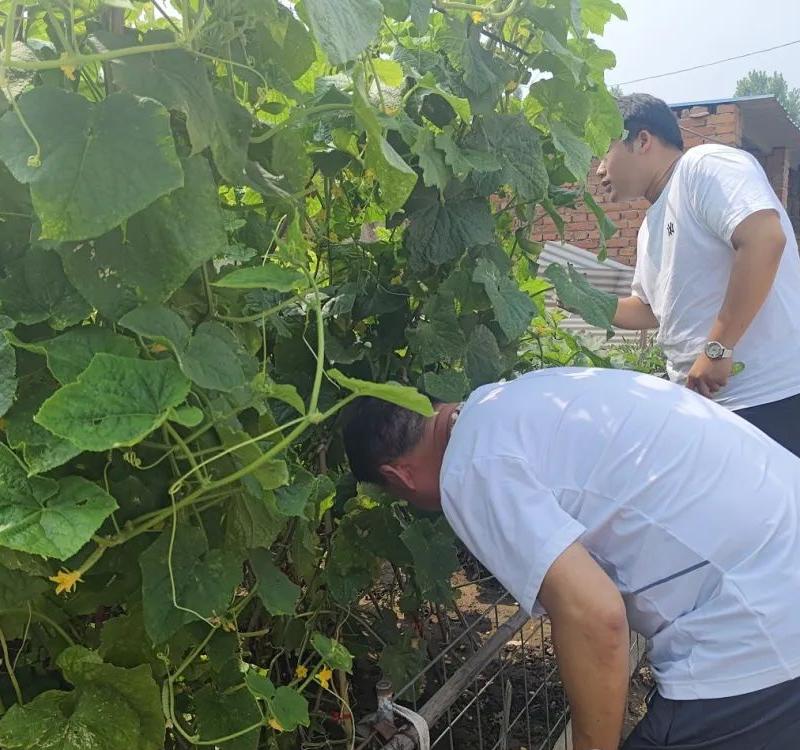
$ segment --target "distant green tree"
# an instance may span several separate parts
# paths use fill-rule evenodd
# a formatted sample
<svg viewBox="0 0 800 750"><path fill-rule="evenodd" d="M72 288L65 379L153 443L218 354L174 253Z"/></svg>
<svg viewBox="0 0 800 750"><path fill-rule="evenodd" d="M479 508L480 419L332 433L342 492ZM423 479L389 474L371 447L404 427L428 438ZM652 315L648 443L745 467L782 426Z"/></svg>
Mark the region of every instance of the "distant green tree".
<svg viewBox="0 0 800 750"><path fill-rule="evenodd" d="M752 70L744 77L737 81L735 96L745 96L769 94L775 96L785 109L795 124L800 125L800 88L790 88L783 75L777 71L771 75L761 70Z"/></svg>

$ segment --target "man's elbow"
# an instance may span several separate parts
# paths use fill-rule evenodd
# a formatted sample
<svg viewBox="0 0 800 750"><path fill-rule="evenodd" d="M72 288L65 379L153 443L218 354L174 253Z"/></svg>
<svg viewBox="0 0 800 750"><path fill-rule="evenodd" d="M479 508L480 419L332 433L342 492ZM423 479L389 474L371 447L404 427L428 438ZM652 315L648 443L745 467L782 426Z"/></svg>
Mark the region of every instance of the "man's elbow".
<svg viewBox="0 0 800 750"><path fill-rule="evenodd" d="M630 631L625 607L621 597L606 603L597 612L593 613L592 619L598 636L610 643L616 644L622 642L627 643Z"/></svg>

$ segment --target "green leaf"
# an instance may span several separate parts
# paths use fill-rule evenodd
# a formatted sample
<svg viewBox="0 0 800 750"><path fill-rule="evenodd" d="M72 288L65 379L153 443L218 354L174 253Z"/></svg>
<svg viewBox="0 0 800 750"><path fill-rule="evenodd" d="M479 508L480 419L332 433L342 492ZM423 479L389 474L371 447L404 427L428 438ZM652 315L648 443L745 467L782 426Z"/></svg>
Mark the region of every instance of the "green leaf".
<svg viewBox="0 0 800 750"><path fill-rule="evenodd" d="M174 601L170 577L169 558L171 530L167 529L138 557L142 575L142 592L145 628L154 645L165 642L185 624L195 620L224 614L241 578L241 566L239 556L231 549L216 549L209 551L205 534L198 528L184 524L177 528L171 559L175 588Z"/></svg>
<svg viewBox="0 0 800 750"><path fill-rule="evenodd" d="M105 316L115 320L145 302L161 303L171 296L201 264L220 254L228 245L216 187L207 161L201 156L195 156L184 162L186 186L159 200L127 222L124 233L120 229L74 248L64 246L60 250L67 276L84 297Z"/></svg>
<svg viewBox="0 0 800 750"><path fill-rule="evenodd" d="M468 99L463 98L446 91L437 85L435 77L430 71L424 75L416 84L417 89L427 93L432 93L442 97L453 109L463 122L468 123L472 120L472 114L471 107Z"/></svg>
<svg viewBox="0 0 800 750"><path fill-rule="evenodd" d="M201 408L187 405L184 405L170 410L168 418L171 421L186 427L195 427L203 421L204 417L204 413Z"/></svg>
<svg viewBox="0 0 800 750"><path fill-rule="evenodd" d="M410 0L381 0L384 9L384 13L391 18L397 21L403 21L409 16Z"/></svg>
<svg viewBox="0 0 800 750"><path fill-rule="evenodd" d="M154 651L147 638L145 630L141 607L137 605L126 614L106 620L102 627L98 652L104 661L111 663L118 667L131 668L148 663L154 667L160 664Z"/></svg>
<svg viewBox="0 0 800 750"><path fill-rule="evenodd" d="M483 133L490 150L498 156L503 166L501 180L515 189L522 199L529 200L540 198L546 195L549 181L538 133L528 122L523 113L509 114L493 114L483 118Z"/></svg>
<svg viewBox="0 0 800 750"><path fill-rule="evenodd" d="M263 265L237 269L214 282L213 285L224 288L239 289L269 289L281 292L290 292L306 285L305 276L299 271L270 262Z"/></svg>
<svg viewBox="0 0 800 750"><path fill-rule="evenodd" d="M382 204L388 213L394 213L403 206L411 193L417 181L417 174L405 162L383 136L382 128L374 111L370 106L364 93L356 85L354 93L354 108L356 115L367 133L367 147L365 155L365 164L376 173L381 189Z"/></svg>
<svg viewBox="0 0 800 750"><path fill-rule="evenodd" d="M0 417L4 416L14 402L17 387L16 368L16 356L14 350L6 338L0 335Z"/></svg>
<svg viewBox="0 0 800 750"><path fill-rule="evenodd" d="M435 135L435 143L438 148L443 151L446 164L451 167L456 177L463 180L473 171L482 172L494 172L501 169L502 164L496 155L486 151L460 147L446 131Z"/></svg>
<svg viewBox="0 0 800 750"><path fill-rule="evenodd" d="M229 392L245 384L244 371L237 355L235 338L230 329L219 323L211 321L201 324L191 338L187 348L180 357L181 366L186 376L201 387L225 392Z"/></svg>
<svg viewBox="0 0 800 750"><path fill-rule="evenodd" d="M303 399L298 392L295 385L283 383L277 383L268 378L261 378L254 387L265 394L269 398L278 400L289 405L300 414L305 414L306 407Z"/></svg>
<svg viewBox="0 0 800 750"><path fill-rule="evenodd" d="M535 305L526 293L521 291L515 282L505 274L500 271L494 263L483 258L478 258L473 275L473 281L482 284L493 306L498 323L506 336L511 341L515 340L527 330L536 311Z"/></svg>
<svg viewBox="0 0 800 750"><path fill-rule="evenodd" d="M102 523L117 507L115 500L93 483L77 476L69 476L59 481L37 477L29 478L14 454L6 447L0 444L0 545L17 550L64 560L76 553L87 542Z"/></svg>
<svg viewBox="0 0 800 750"><path fill-rule="evenodd" d="M340 65L357 57L377 36L383 16L383 8L379 0L305 0L305 8L308 15L311 29L319 44L333 65Z"/></svg>
<svg viewBox="0 0 800 750"><path fill-rule="evenodd" d="M465 363L465 372L473 388L494 381L501 375L505 368L502 361L502 356L496 338L489 328L483 325L478 325L472 332L468 342Z"/></svg>
<svg viewBox="0 0 800 750"><path fill-rule="evenodd" d="M61 384L67 384L75 381L78 377L89 365L95 354L106 353L124 357L135 358L138 354L138 347L135 341L130 338L115 333L110 329L97 326L81 326L70 329L61 335L49 340L39 341L29 344L15 339L14 343L22 348L46 356L49 370Z"/></svg>
<svg viewBox="0 0 800 750"><path fill-rule="evenodd" d="M168 308L155 304L145 304L129 312L119 319L119 325L132 331L144 338L153 340L169 347L179 354L187 348L191 334L190 329L179 315Z"/></svg>
<svg viewBox="0 0 800 750"><path fill-rule="evenodd" d="M100 451L116 447L134 445L159 426L167 419L170 409L182 403L189 391L189 382L180 372L175 363L169 360L145 361L101 353L95 356L87 369L81 374L76 382L63 387L45 401L35 418L36 422L60 437L67 439L84 450Z"/></svg>
<svg viewBox="0 0 800 750"><path fill-rule="evenodd" d="M459 258L468 248L491 243L494 239L494 228L488 202L484 199L467 195L454 196L440 203L436 191L427 191L415 206L416 210L410 216L410 223L404 237L413 266L420 267L429 264L437 266Z"/></svg>
<svg viewBox="0 0 800 750"><path fill-rule="evenodd" d="M298 471L291 483L276 490L276 507L279 513L288 517L298 517L302 518L306 516L306 508L318 482L317 478L305 471Z"/></svg>
<svg viewBox="0 0 800 750"><path fill-rule="evenodd" d="M380 58L371 61L371 65L380 79L390 87L400 87L403 83L405 79L402 67L397 61Z"/></svg>
<svg viewBox="0 0 800 750"><path fill-rule="evenodd" d="M422 672L428 661L427 649L419 643L419 639L413 635L407 633L399 640L386 646L381 653L378 665L384 678L390 680L393 685L407 685L418 675Z"/></svg>
<svg viewBox="0 0 800 750"><path fill-rule="evenodd" d="M412 152L418 156L419 165L423 172L424 184L429 187L436 187L443 192L450 179L450 173L445 163L444 155L434 146L434 137L431 131L424 128L420 130L416 141L412 146Z"/></svg>
<svg viewBox="0 0 800 750"><path fill-rule="evenodd" d="M115 750L123 747L130 750L162 750L165 738L165 722L162 711L159 691L148 666L142 665L132 669L126 669L103 663L96 654L80 646L73 646L62 652L58 660L66 679L76 686L73 691L47 690L23 706L13 705L0 721L0 745L11 750Z"/></svg>
<svg viewBox="0 0 800 750"><path fill-rule="evenodd" d="M432 10L432 0L410 0L410 16L413 23L416 28L421 34L426 32L429 24L430 15Z"/></svg>
<svg viewBox="0 0 800 750"><path fill-rule="evenodd" d="M258 580L258 586L257 593L267 611L272 615L294 615L295 607L301 591L299 586L294 583L280 570L272 563L272 556L268 549L261 548L250 551L249 560Z"/></svg>
<svg viewBox="0 0 800 750"><path fill-rule="evenodd" d="M605 88L597 87L597 89L589 94L590 100L590 110L585 125L585 137L594 154L599 157L603 157L606 153L612 140L620 137L623 130L623 119L614 97Z"/></svg>
<svg viewBox="0 0 800 750"><path fill-rule="evenodd" d="M277 688L275 695L269 703L270 712L286 732L293 731L299 726L310 726L310 721L308 710L308 701L296 690L287 686L282 686Z"/></svg>
<svg viewBox="0 0 800 750"><path fill-rule="evenodd" d="M227 736L259 723L261 715L255 700L249 691L243 689L223 692L218 691L212 685L206 685L195 696L195 706L201 741L206 742ZM256 727L253 731L235 739L220 743L212 743L224 750L257 750L261 728Z"/></svg>
<svg viewBox="0 0 800 750"><path fill-rule="evenodd" d="M445 603L452 599L450 580L453 573L461 567L457 556L452 532L445 521L441 519L435 523L428 519L418 519L406 528L401 535L402 541L412 554L414 562L413 575L423 598L434 602Z"/></svg>
<svg viewBox="0 0 800 750"><path fill-rule="evenodd" d="M592 158L592 149L565 124L557 120L550 123L551 134L555 145L564 154L564 164L578 181L585 182L590 166Z"/></svg>
<svg viewBox="0 0 800 750"><path fill-rule="evenodd" d="M377 383L362 380L346 376L336 369L327 370L328 375L335 383L359 396L368 396L381 399L400 406L425 416L433 416L434 412L428 398L422 395L414 388L393 382Z"/></svg>
<svg viewBox="0 0 800 750"><path fill-rule="evenodd" d="M592 33L599 34L603 34L604 28L613 15L622 20L626 20L627 16L623 7L612 0L582 0L581 7L581 17L586 26Z"/></svg>
<svg viewBox="0 0 800 750"><path fill-rule="evenodd" d="M274 9L275 15L271 9L267 9L267 18L264 24L265 31L269 36L269 42L260 50L265 57L283 68L291 80L296 80L302 76L316 60L316 52L313 39L303 24L294 17L289 9L276 3Z"/></svg>
<svg viewBox="0 0 800 750"><path fill-rule="evenodd" d="M35 577L27 572L9 569L4 559L0 569L0 611L4 611L0 618L0 624L7 639L21 639L29 627L28 607L41 610L45 606L44 597L52 591L51 584L41 577ZM1 547L3 558L11 560L10 556L20 554ZM43 563L44 570L38 574L48 577L51 573ZM41 558L37 557L32 559L41 562Z"/></svg>
<svg viewBox="0 0 800 750"><path fill-rule="evenodd" d="M603 209L599 206L589 191L584 191L584 201L596 217L600 231L601 249L598 257L601 261L605 260L606 254L606 241L616 233L617 227L613 222L605 213Z"/></svg>
<svg viewBox="0 0 800 750"><path fill-rule="evenodd" d="M48 322L53 328L62 329L79 322L90 314L91 309L68 280L58 254L36 247L30 247L13 254L0 254L5 278L0 279L0 304L4 313L20 323L29 324Z"/></svg>
<svg viewBox="0 0 800 750"><path fill-rule="evenodd" d="M423 308L420 321L414 329L408 329L406 333L411 350L416 356L422 366L434 363L458 359L464 355L466 340L455 312L452 299L448 296L440 294L429 298Z"/></svg>
<svg viewBox="0 0 800 750"><path fill-rule="evenodd" d="M275 694L275 687L271 680L251 668L245 675L245 683L253 695L258 698L266 700L271 700Z"/></svg>
<svg viewBox="0 0 800 750"><path fill-rule="evenodd" d="M0 120L0 156L17 180L30 185L33 204L41 221L43 238L61 240L82 240L103 234L166 194L183 185L183 171L172 140L167 109L153 100L136 98L126 93L115 93L95 104L80 95L49 87L39 87L19 98L18 107L41 145L41 166L29 166L28 159L34 152L30 138L15 112L7 112Z"/></svg>
<svg viewBox="0 0 800 750"><path fill-rule="evenodd" d="M54 391L53 387L36 383L39 387L23 393L5 416L7 440L10 445L22 453L29 475L42 473L62 465L81 453L81 449L69 441L59 437L34 422L34 416L48 395Z"/></svg>
<svg viewBox="0 0 800 750"><path fill-rule="evenodd" d="M444 370L438 373L426 372L422 378L422 388L431 398L448 403L461 401L469 391L469 383L464 373L456 370Z"/></svg>
<svg viewBox="0 0 800 750"><path fill-rule="evenodd" d="M353 656L343 645L334 639L329 638L321 633L315 632L312 636L311 641L312 645L327 666L334 670L338 669L351 673L353 664Z"/></svg>
<svg viewBox="0 0 800 750"><path fill-rule="evenodd" d="M619 300L615 295L602 291L594 287L569 263L567 270L554 262L545 270L544 274L555 286L559 298L566 308L577 312L588 324L603 328L613 334L612 324Z"/></svg>
<svg viewBox="0 0 800 750"><path fill-rule="evenodd" d="M286 526L287 518L279 514L276 508L273 493L263 492L257 496L249 493L245 493L229 502L227 506L225 532L226 546L244 550L273 544Z"/></svg>

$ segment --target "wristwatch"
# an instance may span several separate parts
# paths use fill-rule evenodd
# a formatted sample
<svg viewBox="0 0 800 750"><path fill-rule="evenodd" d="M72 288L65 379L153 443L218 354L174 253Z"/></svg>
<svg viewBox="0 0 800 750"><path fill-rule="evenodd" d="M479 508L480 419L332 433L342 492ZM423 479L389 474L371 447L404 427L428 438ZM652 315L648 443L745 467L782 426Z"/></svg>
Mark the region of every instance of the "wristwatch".
<svg viewBox="0 0 800 750"><path fill-rule="evenodd" d="M733 349L725 348L719 341L711 340L706 343L704 350L706 356L711 360L720 360L726 358L732 358L733 354Z"/></svg>

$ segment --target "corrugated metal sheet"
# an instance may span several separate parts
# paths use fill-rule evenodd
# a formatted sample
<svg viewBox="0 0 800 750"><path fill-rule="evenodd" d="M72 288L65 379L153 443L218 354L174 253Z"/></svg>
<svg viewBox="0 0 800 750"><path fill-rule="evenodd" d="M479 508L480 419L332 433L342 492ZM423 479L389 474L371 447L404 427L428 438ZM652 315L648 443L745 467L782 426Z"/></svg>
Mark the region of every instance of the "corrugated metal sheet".
<svg viewBox="0 0 800 750"><path fill-rule="evenodd" d="M588 251L567 243L547 242L539 258L540 268L545 268L551 263L558 263L562 265L572 264L579 272L583 274L592 286L619 297L626 297L630 295L634 269L611 259L601 263ZM561 324L563 328L573 335L578 335L586 342L598 346L606 341L606 331L588 324L578 315L567 313L568 317ZM629 341L637 336L637 332L619 329L615 329L616 334L613 340L625 336ZM555 295L551 294L547 305L556 308Z"/></svg>

